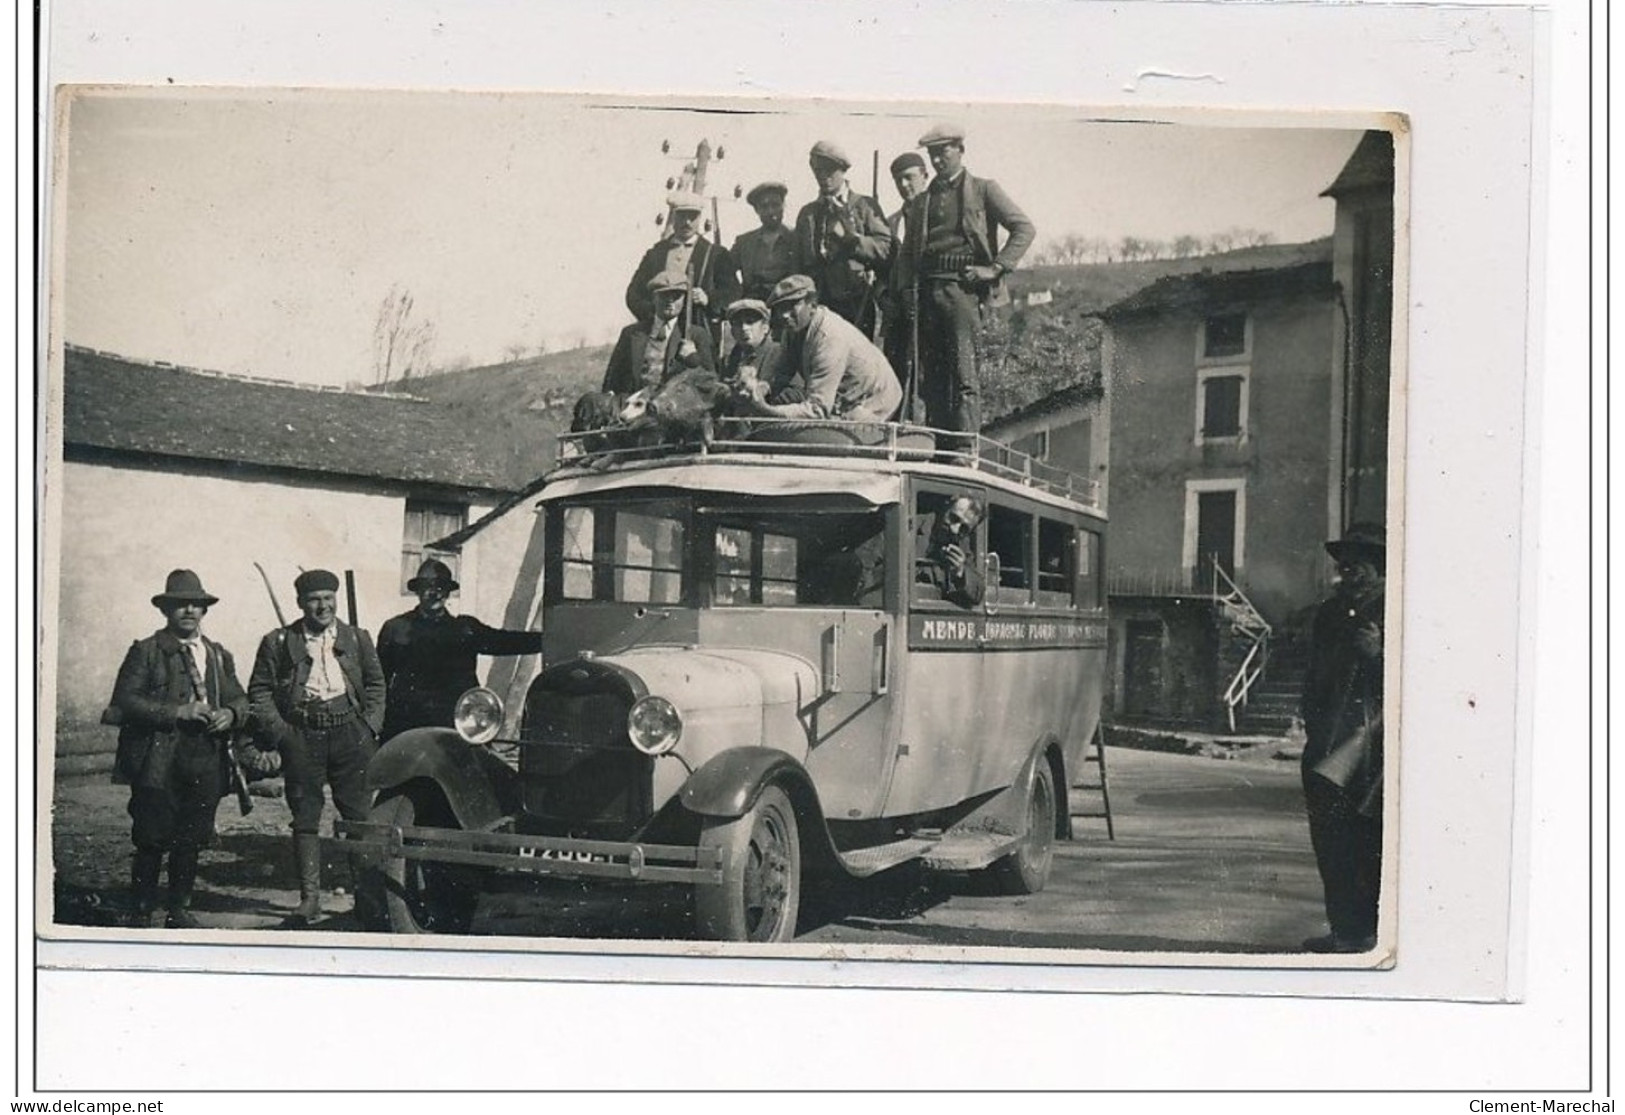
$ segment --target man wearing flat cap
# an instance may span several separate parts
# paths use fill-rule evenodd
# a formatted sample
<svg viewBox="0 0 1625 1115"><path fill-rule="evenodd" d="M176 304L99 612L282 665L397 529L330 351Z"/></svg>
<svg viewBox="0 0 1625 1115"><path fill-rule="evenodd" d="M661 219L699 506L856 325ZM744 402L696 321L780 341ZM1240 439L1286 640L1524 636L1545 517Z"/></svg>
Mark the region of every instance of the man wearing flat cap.
<svg viewBox="0 0 1625 1115"><path fill-rule="evenodd" d="M983 308L1006 304L1009 300L1002 277L1015 268L1035 237L1034 225L996 182L971 175L963 166L965 129L953 124L938 124L919 138L936 173L926 191L905 205L905 245L900 257L896 282L900 289L918 290L920 351L919 392L923 399L929 426L972 432L981 427L977 333ZM1008 237L1001 246L997 240L1000 228Z"/></svg>
<svg viewBox="0 0 1625 1115"><path fill-rule="evenodd" d="M720 327L723 309L741 295L736 262L728 251L699 234L704 201L699 195L688 191L674 191L667 198L669 214L666 234L645 252L626 289L625 304L638 321L649 321L655 308L649 281L661 274L678 274L684 276L692 293L694 318L705 324L712 337L714 348L720 343Z"/></svg>
<svg viewBox="0 0 1625 1115"><path fill-rule="evenodd" d="M542 652L542 633L491 628L471 615L452 615L447 608L449 596L460 588L445 562L432 558L425 560L407 586L419 599L418 606L385 622L378 634L377 649L387 689L382 739L387 740L407 729L428 726L452 727L455 705L461 695L480 684L477 672L478 657L533 654Z"/></svg>
<svg viewBox="0 0 1625 1115"><path fill-rule="evenodd" d="M716 372L715 346L711 333L702 320L685 313L685 301L691 292L688 278L682 271L668 271L652 276L646 284L651 307L649 316L623 328L606 367L602 390L622 397L645 388L655 388L683 370L701 368Z"/></svg>
<svg viewBox="0 0 1625 1115"><path fill-rule="evenodd" d="M796 221L797 271L814 279L821 304L874 338L878 316L878 292L875 287L891 253L892 234L878 203L853 191L846 179L851 163L844 151L830 141L819 141L809 152L809 165L819 189L819 197L801 208Z"/></svg>
<svg viewBox="0 0 1625 1115"><path fill-rule="evenodd" d="M742 413L793 419L835 419L857 422L883 422L891 419L903 397L900 386L885 356L858 328L819 304L815 283L806 275L792 275L779 283L768 300L776 331L782 336L788 363L803 379L806 397L799 402L769 403L764 385L734 398Z"/></svg>
<svg viewBox="0 0 1625 1115"><path fill-rule="evenodd" d="M765 301L747 298L736 301L726 310L733 345L724 361L722 380L734 398L755 393L756 383L764 384L763 400L771 404L797 402L805 399L804 384L796 368L791 365L784 346L771 335L769 308Z"/></svg>
<svg viewBox="0 0 1625 1115"><path fill-rule="evenodd" d="M745 298L764 300L777 282L797 270L795 234L783 224L787 188L782 182L768 181L754 186L745 196L760 221L760 227L741 234L734 242L731 253L740 270L742 291Z"/></svg>
<svg viewBox="0 0 1625 1115"><path fill-rule="evenodd" d="M912 150L899 155L891 161L889 170L902 204L887 220L893 239L881 301L884 336L883 348L894 369L906 379L912 375L917 385L917 346L914 326L917 317L915 291L902 285L903 269L898 262L903 246L906 209L909 202L924 192L929 182L929 171L924 157ZM906 415L907 420L925 421L922 413ZM913 398L919 398L917 388Z"/></svg>
<svg viewBox="0 0 1625 1115"><path fill-rule="evenodd" d="M201 634L202 619L218 598L205 591L196 572L179 568L168 575L164 591L151 599L167 620L163 629L132 644L118 672L109 717L120 725L113 781L129 785L133 843L131 927L150 928L156 910L163 857L168 854L167 928L199 928L190 909L200 850L213 842L217 805L230 786L229 734L247 723L250 708L229 651Z"/></svg>
<svg viewBox="0 0 1625 1115"><path fill-rule="evenodd" d="M1320 606L1314 619L1302 703L1306 740L1300 766L1311 838L1322 881L1330 933L1303 942L1308 952L1363 953L1375 947L1380 893L1382 843L1385 529L1380 525L1356 523L1341 538L1325 545L1337 565L1338 582L1334 595Z"/></svg>
<svg viewBox="0 0 1625 1115"><path fill-rule="evenodd" d="M368 633L337 620L338 576L319 568L301 573L294 582L302 618L263 637L248 687L248 697L267 746L274 745L281 754L302 898L287 924L306 927L320 919L321 855L319 831L324 785L330 787L335 809L343 820L366 820L373 796L366 783L366 767L376 749L384 715L385 681L378 657Z"/></svg>

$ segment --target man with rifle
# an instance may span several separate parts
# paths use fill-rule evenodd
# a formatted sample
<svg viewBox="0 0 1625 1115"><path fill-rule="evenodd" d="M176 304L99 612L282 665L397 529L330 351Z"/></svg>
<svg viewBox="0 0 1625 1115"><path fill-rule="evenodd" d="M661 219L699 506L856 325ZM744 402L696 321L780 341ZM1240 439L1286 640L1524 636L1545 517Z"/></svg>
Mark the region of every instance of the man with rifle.
<svg viewBox="0 0 1625 1115"><path fill-rule="evenodd" d="M704 324L715 346L720 346L723 310L740 296L738 268L728 250L698 234L703 202L699 194L677 190L668 196L669 217L666 234L645 252L625 291L625 305L640 323L654 318L655 305L649 282L660 274L675 273L686 276L691 290L691 313Z"/></svg>
<svg viewBox="0 0 1625 1115"><path fill-rule="evenodd" d="M250 704L237 678L231 653L201 633L202 618L219 599L205 591L196 572L180 568L169 573L164 590L151 600L167 619L164 628L131 646L118 673L111 706L104 718L120 724L113 779L132 788L128 811L133 821L132 908L128 925L149 928L157 907L159 882L164 856L168 854L167 928L191 929L201 927L190 909L200 850L213 842L215 816L220 798L236 784L247 794L230 752L230 734L247 723Z"/></svg>
<svg viewBox="0 0 1625 1115"><path fill-rule="evenodd" d="M828 141L819 141L809 152L809 166L819 189L819 197L801 208L796 221L798 272L814 279L820 304L856 326L873 341L878 323L877 278L891 256L892 233L876 200L857 194L846 181L851 162L842 149Z"/></svg>

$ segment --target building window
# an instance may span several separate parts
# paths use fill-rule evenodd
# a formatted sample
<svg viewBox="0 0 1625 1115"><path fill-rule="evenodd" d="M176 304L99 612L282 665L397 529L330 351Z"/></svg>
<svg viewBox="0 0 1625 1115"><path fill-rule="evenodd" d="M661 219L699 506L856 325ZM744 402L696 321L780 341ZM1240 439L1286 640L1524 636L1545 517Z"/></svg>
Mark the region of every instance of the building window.
<svg viewBox="0 0 1625 1115"><path fill-rule="evenodd" d="M1182 562L1189 574L1193 588L1208 589L1213 584L1215 564L1228 578L1239 579L1245 564L1246 483L1243 478L1232 479L1190 480L1186 482L1186 507Z"/></svg>
<svg viewBox="0 0 1625 1115"><path fill-rule="evenodd" d="M1039 430L1009 442L1010 448L1019 452L1023 453L1036 460L1046 460L1049 452L1049 430Z"/></svg>
<svg viewBox="0 0 1625 1115"><path fill-rule="evenodd" d="M443 561L451 570L454 579L460 579L460 554L431 549L429 544L463 529L467 524L467 505L414 499L406 500L401 569L401 594L410 594L405 583L415 576L420 565L426 558L433 557Z"/></svg>
<svg viewBox="0 0 1625 1115"><path fill-rule="evenodd" d="M1246 356L1249 350L1248 340L1247 313L1240 312L1207 316L1203 324L1203 337L1201 354L1204 359L1221 359Z"/></svg>
<svg viewBox="0 0 1625 1115"><path fill-rule="evenodd" d="M1240 437L1243 433L1242 420L1242 396L1246 380L1243 375L1212 375L1201 380L1202 408L1200 432L1203 439Z"/></svg>

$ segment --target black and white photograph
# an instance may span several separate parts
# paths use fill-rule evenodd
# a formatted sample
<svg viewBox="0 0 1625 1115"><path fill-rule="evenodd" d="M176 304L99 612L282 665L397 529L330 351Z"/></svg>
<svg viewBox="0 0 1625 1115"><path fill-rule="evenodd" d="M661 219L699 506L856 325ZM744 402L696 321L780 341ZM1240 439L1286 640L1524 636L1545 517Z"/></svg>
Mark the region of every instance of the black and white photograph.
<svg viewBox="0 0 1625 1115"><path fill-rule="evenodd" d="M1171 957L1172 963L1385 966L1394 958L1390 763L1402 743L1383 691L1398 678L1386 553L1403 528L1393 438L1395 277L1404 271L1404 118L1190 112L1128 117L1060 107L296 90L66 87L60 93L50 423L55 480L46 510L52 732L40 740L52 805L41 834L42 934L157 942L272 933L277 944L369 934L368 942L678 949L696 942L910 959Z"/></svg>

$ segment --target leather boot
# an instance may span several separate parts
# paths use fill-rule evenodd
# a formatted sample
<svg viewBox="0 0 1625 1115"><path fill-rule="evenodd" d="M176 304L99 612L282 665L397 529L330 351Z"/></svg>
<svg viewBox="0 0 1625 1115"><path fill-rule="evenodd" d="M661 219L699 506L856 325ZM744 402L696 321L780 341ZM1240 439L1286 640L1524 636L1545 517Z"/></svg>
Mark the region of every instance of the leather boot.
<svg viewBox="0 0 1625 1115"><path fill-rule="evenodd" d="M152 915L157 906L159 885L163 854L160 850L137 849L132 860L132 906L127 923L130 928L151 928Z"/></svg>
<svg viewBox="0 0 1625 1115"><path fill-rule="evenodd" d="M202 928L201 924L189 910L197 872L198 852L197 848L180 848L172 850L169 857L168 874L169 885L168 908L165 925L169 929L191 929Z"/></svg>
<svg viewBox="0 0 1625 1115"><path fill-rule="evenodd" d="M320 920L321 850L320 838L317 834L295 833L294 840L300 885L301 903L283 924L291 928L308 927Z"/></svg>

